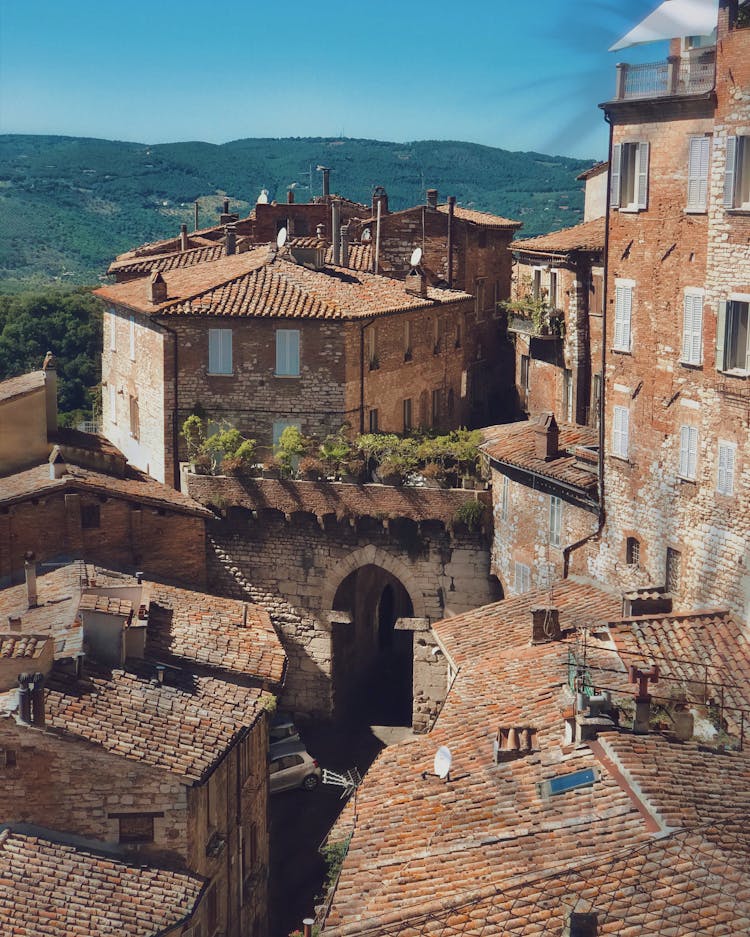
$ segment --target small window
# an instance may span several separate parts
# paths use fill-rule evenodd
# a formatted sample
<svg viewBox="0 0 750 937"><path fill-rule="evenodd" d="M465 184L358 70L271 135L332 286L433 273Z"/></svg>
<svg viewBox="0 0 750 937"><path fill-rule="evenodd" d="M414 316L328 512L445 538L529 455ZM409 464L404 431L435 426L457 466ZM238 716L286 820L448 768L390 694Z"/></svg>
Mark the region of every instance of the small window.
<svg viewBox="0 0 750 937"><path fill-rule="evenodd" d="M514 588L516 593L521 594L531 591L531 574L530 567L526 564L519 562L515 562L514 571Z"/></svg>
<svg viewBox="0 0 750 937"><path fill-rule="evenodd" d="M638 539L634 537L628 537L626 540L626 564L640 569L640 543Z"/></svg>
<svg viewBox="0 0 750 937"><path fill-rule="evenodd" d="M647 209L648 193L649 143L644 142L628 142L614 145L612 149L612 164L610 176L611 206L622 211L638 211Z"/></svg>
<svg viewBox="0 0 750 937"><path fill-rule="evenodd" d="M232 375L232 329L209 329L209 350L208 373L214 375Z"/></svg>
<svg viewBox="0 0 750 937"><path fill-rule="evenodd" d="M119 843L149 843L154 842L154 813L134 813L132 814L120 814L117 818L119 822Z"/></svg>
<svg viewBox="0 0 750 937"><path fill-rule="evenodd" d="M549 532L550 542L551 546L560 547L562 538L562 518L563 506L562 499L556 496L550 496L549 513Z"/></svg>
<svg viewBox="0 0 750 937"><path fill-rule="evenodd" d="M135 318L132 314L129 318L129 356L131 361L135 361Z"/></svg>
<svg viewBox="0 0 750 937"><path fill-rule="evenodd" d="M686 290L684 295L683 316L683 330L681 360L684 364L698 365L702 364L702 320L704 295L702 290Z"/></svg>
<svg viewBox="0 0 750 937"><path fill-rule="evenodd" d="M549 277L549 292L548 305L550 309L558 309L558 274L556 270L551 270Z"/></svg>
<svg viewBox="0 0 750 937"><path fill-rule="evenodd" d="M442 321L440 316L436 316L433 322L433 353L436 354L440 353L442 342Z"/></svg>
<svg viewBox="0 0 750 937"><path fill-rule="evenodd" d="M129 410L130 436L137 441L139 439L140 431L139 405L137 397L130 395L129 400Z"/></svg>
<svg viewBox="0 0 750 937"><path fill-rule="evenodd" d="M100 504L87 504L85 503L81 505L81 525L82 529L96 529L100 528Z"/></svg>
<svg viewBox="0 0 750 937"><path fill-rule="evenodd" d="M276 376L295 377L300 376L300 330L277 329L275 334L276 340Z"/></svg>
<svg viewBox="0 0 750 937"><path fill-rule="evenodd" d="M718 461L716 489L718 493L726 495L733 495L734 491L735 462L736 456L736 447L733 443L719 440L718 445Z"/></svg>
<svg viewBox="0 0 750 937"><path fill-rule="evenodd" d="M726 157L723 198L724 207L750 210L750 136L727 137L726 146Z"/></svg>
<svg viewBox="0 0 750 937"><path fill-rule="evenodd" d="M406 432L410 431L412 427L412 401L410 397L403 400L403 431Z"/></svg>
<svg viewBox="0 0 750 937"><path fill-rule="evenodd" d="M629 442L629 411L626 407L618 406L613 406L612 454L616 456L624 459L628 458Z"/></svg>
<svg viewBox="0 0 750 937"><path fill-rule="evenodd" d="M687 211L704 212L707 206L707 193L710 151L710 137L704 136L700 137L691 137L689 141Z"/></svg>
<svg viewBox="0 0 750 937"><path fill-rule="evenodd" d="M541 796L557 796L579 788L592 786L598 780L599 774L595 768L587 768L568 774L555 777L538 784L538 789Z"/></svg>
<svg viewBox="0 0 750 937"><path fill-rule="evenodd" d="M15 749L5 748L0 747L0 768L8 768L15 767L17 763L17 753Z"/></svg>
<svg viewBox="0 0 750 937"><path fill-rule="evenodd" d="M697 427L691 426L681 426L680 433L679 474L682 478L690 480L695 480L697 467L697 455L698 433Z"/></svg>
<svg viewBox="0 0 750 937"><path fill-rule="evenodd" d="M633 281L615 280L615 306L614 349L618 351L631 352L631 328L633 297Z"/></svg>
<svg viewBox="0 0 750 937"><path fill-rule="evenodd" d="M532 298L538 301L541 297L541 282L542 272L541 268L534 268L532 275Z"/></svg>
<svg viewBox="0 0 750 937"><path fill-rule="evenodd" d="M109 416L112 424L117 424L117 397L116 388L114 383L109 383Z"/></svg>
<svg viewBox="0 0 750 937"><path fill-rule="evenodd" d="M720 370L738 372L743 374L750 373L750 301L740 300L719 303L719 312L717 324L717 368Z"/></svg>
<svg viewBox="0 0 750 937"><path fill-rule="evenodd" d="M604 311L604 283L603 272L594 271L591 276L589 308L589 312L594 315L603 315Z"/></svg>
<svg viewBox="0 0 750 937"><path fill-rule="evenodd" d="M372 408L369 412L369 433L377 433L378 431L379 416L378 415L378 409Z"/></svg>
<svg viewBox="0 0 750 937"><path fill-rule="evenodd" d="M503 476L501 492L501 519L507 520L509 511L509 480L508 476Z"/></svg>
<svg viewBox="0 0 750 937"><path fill-rule="evenodd" d="M454 346L457 349L461 348L462 342L461 323L457 321L456 326L456 333L455 337Z"/></svg>
<svg viewBox="0 0 750 937"><path fill-rule="evenodd" d="M666 557L666 568L665 583L667 591L673 595L677 595L679 592L681 563L681 555L679 551L671 548L667 548Z"/></svg>
<svg viewBox="0 0 750 937"><path fill-rule="evenodd" d="M408 319L404 323L404 361L412 361L412 346L411 323Z"/></svg>

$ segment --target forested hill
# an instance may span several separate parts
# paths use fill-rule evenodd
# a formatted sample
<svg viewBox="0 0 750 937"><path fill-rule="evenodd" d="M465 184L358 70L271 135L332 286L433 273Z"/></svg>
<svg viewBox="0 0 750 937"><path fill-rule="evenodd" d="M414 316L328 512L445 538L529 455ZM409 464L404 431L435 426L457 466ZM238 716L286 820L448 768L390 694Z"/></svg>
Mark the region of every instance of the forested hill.
<svg viewBox="0 0 750 937"><path fill-rule="evenodd" d="M308 138L240 140L221 145L190 143L149 145L70 137L0 135L0 290L7 292L54 283L96 283L115 254L144 242L177 233L181 221L193 224L195 199L200 199L200 225L216 222L224 193L232 199L232 209L246 215L264 187L272 199L285 200L289 186L295 183L296 201L305 201L322 190L318 164L331 167L331 191L369 204L374 185L386 186L392 210L423 202L426 187L438 187L441 199L453 193L461 205L486 210L523 221L522 236L530 236L577 223L582 219L583 191L575 176L595 161L508 151L469 143L431 141L403 144L364 140Z"/></svg>

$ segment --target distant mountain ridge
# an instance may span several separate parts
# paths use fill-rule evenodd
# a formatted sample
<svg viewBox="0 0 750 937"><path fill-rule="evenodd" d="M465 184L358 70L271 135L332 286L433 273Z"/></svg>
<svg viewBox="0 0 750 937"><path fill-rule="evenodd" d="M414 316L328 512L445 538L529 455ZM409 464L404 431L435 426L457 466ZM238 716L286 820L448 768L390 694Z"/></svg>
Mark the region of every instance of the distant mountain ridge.
<svg viewBox="0 0 750 937"><path fill-rule="evenodd" d="M182 221L193 227L195 199L200 201L200 226L217 223L223 196L230 196L233 211L248 214L263 187L272 199L284 202L291 186L299 202L321 193L320 164L331 167L331 191L368 205L375 185L385 186L392 210L423 202L426 188L438 187L441 199L455 194L459 204L523 221L520 237L532 236L578 223L583 218L583 186L574 178L595 161L515 152L475 144L449 141L425 141L403 144L370 140L321 138L246 139L219 145L197 142L153 145L61 136L0 135L0 289L5 292L55 283L96 283L114 255L138 244L176 234Z"/></svg>

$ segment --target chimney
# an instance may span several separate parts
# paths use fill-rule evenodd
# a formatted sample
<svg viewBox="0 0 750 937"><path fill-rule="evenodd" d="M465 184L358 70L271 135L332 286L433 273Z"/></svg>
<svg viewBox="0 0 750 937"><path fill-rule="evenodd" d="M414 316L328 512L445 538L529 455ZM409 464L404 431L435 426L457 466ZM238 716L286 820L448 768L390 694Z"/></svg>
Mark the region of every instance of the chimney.
<svg viewBox="0 0 750 937"><path fill-rule="evenodd" d="M31 692L29 684L32 682L32 675L28 673L21 673L18 676L19 691L18 689L19 711L19 720L27 725L31 725Z"/></svg>
<svg viewBox="0 0 750 937"><path fill-rule="evenodd" d="M58 425L57 392L57 380L56 361L52 352L48 351L44 360L43 366L45 389L45 399L47 430L48 435L57 431Z"/></svg>
<svg viewBox="0 0 750 937"><path fill-rule="evenodd" d="M347 224L341 226L340 230L341 248L341 255L340 262L342 267L348 267L349 263L349 235L348 237L349 227Z"/></svg>
<svg viewBox="0 0 750 937"><path fill-rule="evenodd" d="M230 256L236 254L236 226L233 222L225 226L225 248L226 256Z"/></svg>
<svg viewBox="0 0 750 937"><path fill-rule="evenodd" d="M21 630L21 623L22 621L20 616L8 616L9 628L10 633L19 633Z"/></svg>
<svg viewBox="0 0 750 937"><path fill-rule="evenodd" d="M635 698L636 709L633 727L633 732L637 734L647 734L650 730L650 710L651 696L648 691L649 682L657 683L659 676L659 665L654 665L647 670L640 669L632 664L629 669L629 682L638 684L638 692Z"/></svg>
<svg viewBox="0 0 750 937"><path fill-rule="evenodd" d="M287 193L287 203L290 204L294 204L295 200L294 190L293 189L289 189Z"/></svg>
<svg viewBox="0 0 750 937"><path fill-rule="evenodd" d="M228 198L224 198L223 203L223 214L229 214L229 200Z"/></svg>
<svg viewBox="0 0 750 937"><path fill-rule="evenodd" d="M28 607L33 608L38 605L37 583L35 555L32 551L27 551L24 558L25 577L27 593Z"/></svg>
<svg viewBox="0 0 750 937"><path fill-rule="evenodd" d="M552 412L541 413L533 429L535 440L535 457L547 461L556 458L558 454L559 432L558 425Z"/></svg>
<svg viewBox="0 0 750 937"><path fill-rule="evenodd" d="M532 644L541 644L559 640L561 637L561 632L559 620L559 608L552 606L536 606L531 608L532 620Z"/></svg>
<svg viewBox="0 0 750 937"><path fill-rule="evenodd" d="M31 722L37 726L43 726L45 722L44 683L44 675L36 672L33 676L33 681L30 686Z"/></svg>
<svg viewBox="0 0 750 937"><path fill-rule="evenodd" d="M187 224L184 223L180 225L180 251L184 252L188 250L188 243Z"/></svg>
<svg viewBox="0 0 750 937"><path fill-rule="evenodd" d="M66 464L59 447L56 444L53 448L48 460L49 466L50 479L60 479L66 472Z"/></svg>
<svg viewBox="0 0 750 937"><path fill-rule="evenodd" d="M325 240L325 225L321 223L316 226L316 235L319 240Z"/></svg>
<svg viewBox="0 0 750 937"><path fill-rule="evenodd" d="M223 210L220 216L220 225L226 225L239 219L239 215L235 213L230 213L229 208L229 199L225 198L223 201Z"/></svg>
<svg viewBox="0 0 750 937"><path fill-rule="evenodd" d="M332 242L333 254L332 261L335 266L340 265L340 204L337 200L332 203Z"/></svg>
<svg viewBox="0 0 750 937"><path fill-rule="evenodd" d="M427 206L429 209L436 210L438 203L438 190L433 188L427 190Z"/></svg>
<svg viewBox="0 0 750 937"><path fill-rule="evenodd" d="M160 272L156 272L151 275L149 282L149 300L152 304L157 305L166 302L167 298L167 284L164 278Z"/></svg>
<svg viewBox="0 0 750 937"><path fill-rule="evenodd" d="M427 282L425 272L419 267L413 267L407 275L404 282L406 292L415 295L425 296L427 291Z"/></svg>
<svg viewBox="0 0 750 937"><path fill-rule="evenodd" d="M319 167L322 172L322 185L323 187L322 194L324 198L328 197L330 193L330 168L324 167Z"/></svg>
<svg viewBox="0 0 750 937"><path fill-rule="evenodd" d="M386 190L383 186L376 186L373 192L372 203L372 211L373 217L377 216L378 203L381 207L381 214L384 215L388 213L388 198Z"/></svg>

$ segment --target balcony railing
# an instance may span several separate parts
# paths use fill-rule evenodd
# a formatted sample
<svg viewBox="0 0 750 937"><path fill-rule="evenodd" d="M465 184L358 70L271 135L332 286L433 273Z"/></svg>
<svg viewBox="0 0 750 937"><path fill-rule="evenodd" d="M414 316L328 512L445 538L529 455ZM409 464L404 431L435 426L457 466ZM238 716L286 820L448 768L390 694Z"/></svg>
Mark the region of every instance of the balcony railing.
<svg viewBox="0 0 750 937"><path fill-rule="evenodd" d="M565 324L562 310L546 308L531 302L527 308L515 303L507 306L507 328L509 332L521 333L536 338L559 339L564 337Z"/></svg>
<svg viewBox="0 0 750 937"><path fill-rule="evenodd" d="M715 50L708 50L699 56L684 57L672 56L665 61L638 65L632 65L621 63L617 65L616 100L631 100L700 94L711 91L715 82Z"/></svg>

